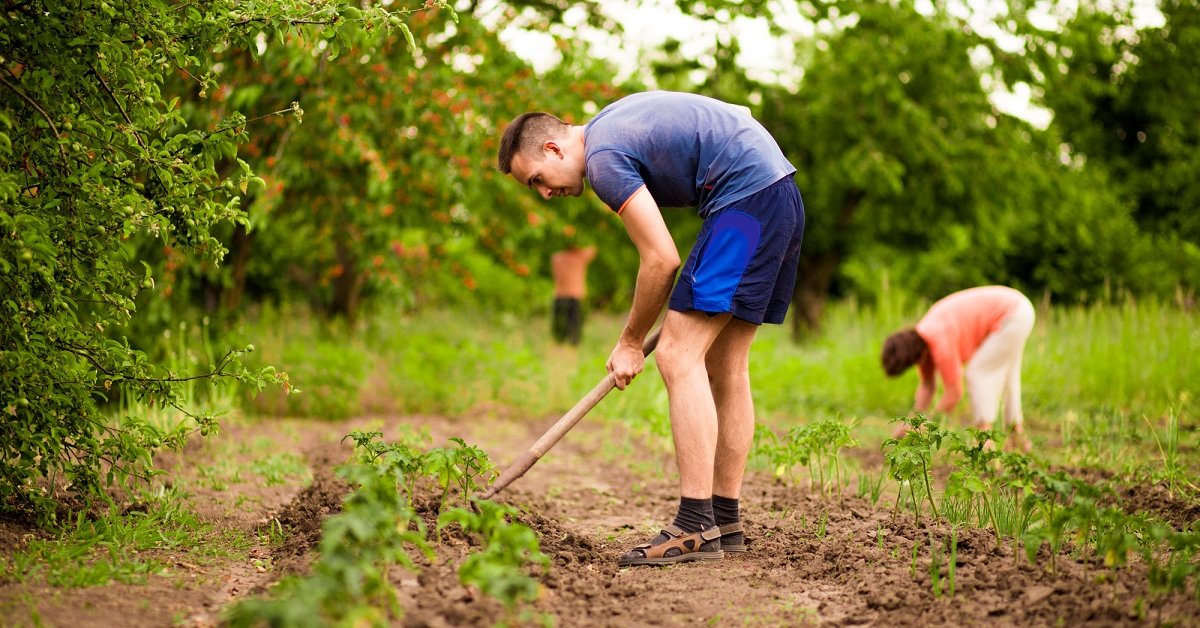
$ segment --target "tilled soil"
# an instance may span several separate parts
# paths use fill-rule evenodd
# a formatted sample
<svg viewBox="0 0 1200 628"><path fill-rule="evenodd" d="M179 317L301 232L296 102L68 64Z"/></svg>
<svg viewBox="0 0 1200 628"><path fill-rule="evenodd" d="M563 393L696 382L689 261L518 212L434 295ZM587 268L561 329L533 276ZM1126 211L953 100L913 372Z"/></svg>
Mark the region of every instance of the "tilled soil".
<svg viewBox="0 0 1200 628"><path fill-rule="evenodd" d="M1200 605L1194 596L1179 595L1150 603L1143 566L1135 563L1115 574L1099 563L1062 553L1052 574L1046 549L1032 565L1022 551L982 530L958 530L953 597L949 592L948 558L939 559L940 596L934 589L930 544L947 547L951 530L903 511L894 516L889 498L876 505L850 495L823 496L758 472L748 473L741 502L750 550L717 562L617 569L615 559L628 548L653 536L673 516L677 503L673 463L664 448L648 449L614 428L586 419L524 476L496 498L521 508L521 522L536 530L552 567L538 576L544 588L540 600L516 616L508 616L501 605L458 583L457 567L472 549L465 538L448 533L432 561L421 560L418 573L395 569L392 578L406 614L397 623L407 626L490 626L501 620L528 625L547 615L561 626L790 625L997 625L1001 626L1154 625L1159 616L1178 625L1200 625ZM276 524L287 533L283 545L251 547L248 558L204 566L199 577L152 576L146 585L116 585L68 591L31 584L0 584L0 625L30 625L30 606L50 625L218 625L222 607L244 596L263 593L281 576L308 570L324 519L337 513L348 488L331 471L350 454L340 438L365 421L339 423L291 422L293 436L279 436L282 446L303 453L314 471L307 487L231 487L223 499L256 495L260 507L249 512L212 507L205 515L209 520L253 532ZM533 420L493 415L479 418L397 417L382 422L385 436L406 424L427 428L440 446L448 436L460 436L488 451L499 468L514 460L557 416ZM1195 505L1161 495L1152 487L1130 487L1122 497L1125 506L1157 513L1178 524L1195 515ZM244 427L237 439L273 432L272 422ZM0 539L20 538L20 529L0 521ZM216 504L220 495L201 495Z"/></svg>

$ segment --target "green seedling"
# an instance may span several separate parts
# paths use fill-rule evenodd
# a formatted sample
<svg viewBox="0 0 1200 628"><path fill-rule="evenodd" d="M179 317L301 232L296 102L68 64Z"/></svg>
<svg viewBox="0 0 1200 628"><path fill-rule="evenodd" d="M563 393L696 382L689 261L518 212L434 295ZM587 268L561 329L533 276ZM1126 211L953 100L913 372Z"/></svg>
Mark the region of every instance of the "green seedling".
<svg viewBox="0 0 1200 628"><path fill-rule="evenodd" d="M439 502L439 513L446 508L452 487L458 488L464 503L469 503L472 492L482 489L489 483L489 476L495 476L494 467L485 453L477 447L466 444L461 438L454 437L449 439L458 446L452 448L446 447L432 449L425 453L424 462L424 472L435 479L441 490L441 496Z"/></svg>
<svg viewBox="0 0 1200 628"><path fill-rule="evenodd" d="M936 598L941 598L943 587L941 573L941 559L942 545L940 540L936 540L931 530L929 535L930 549L930 565L929 570L931 581L932 592Z"/></svg>
<svg viewBox="0 0 1200 628"><path fill-rule="evenodd" d="M355 430L345 437L354 441L358 461L363 464L379 466L387 470L398 479L398 486L403 488L402 495L407 506L411 507L417 484L425 475L427 460L426 454L403 442L395 443L387 443L375 440L382 437L382 433L378 431L363 432Z"/></svg>
<svg viewBox="0 0 1200 628"><path fill-rule="evenodd" d="M951 526L950 550L947 569L948 589L950 597L955 596L956 580L957 556L957 526Z"/></svg>
<svg viewBox="0 0 1200 628"><path fill-rule="evenodd" d="M840 450L859 444L849 433L857 423L857 419L846 423L839 419L825 419L806 425L792 428L782 440L768 427L761 425L756 427L754 456L756 460L769 465L778 477L787 477L789 484L795 484L794 470L798 466L804 466L808 469L810 482L823 495L833 488L842 486L842 462L840 458Z"/></svg>
<svg viewBox="0 0 1200 628"><path fill-rule="evenodd" d="M350 625L385 624L403 614L389 580L389 572L394 565L414 571L418 568L409 550L415 549L428 559L433 559L433 551L426 541L422 523L403 494L396 490L401 480L398 469L386 455L390 448L373 440L380 435L376 432L351 434L359 446L360 463L343 466L337 471L355 489L346 499L341 512L325 521L319 547L320 558L308 576L287 578L278 585L269 599L248 599L232 607L227 617L232 626L345 624ZM374 460L374 464L362 463L363 458Z"/></svg>
<svg viewBox="0 0 1200 628"><path fill-rule="evenodd" d="M1161 522L1145 523L1142 532L1144 542L1140 549L1142 559L1148 566L1147 577L1153 604L1156 608L1156 625L1162 625L1162 613L1165 600L1169 595L1186 590L1188 580L1200 572L1200 567L1195 560L1200 548L1200 528L1181 532L1175 531L1172 527ZM1196 585L1196 597L1200 602L1200 580Z"/></svg>
<svg viewBox="0 0 1200 628"><path fill-rule="evenodd" d="M515 508L486 500L473 500L473 509L455 508L448 509L439 516L438 530L455 523L467 534L476 535L483 547L482 551L470 555L459 568L459 579L465 586L473 586L502 603L511 614L520 602L530 602L537 599L540 588L539 583L524 572L524 567L531 564L546 569L549 565L549 558L540 551L536 534L526 526L508 521L516 515Z"/></svg>
<svg viewBox="0 0 1200 628"><path fill-rule="evenodd" d="M913 417L896 419L910 426L908 432L899 439L891 438L885 440L882 446L891 476L903 486L907 482L913 500L915 517L918 524L920 520L919 499L916 494L916 483L921 482L936 521L941 521L933 499L929 470L932 465L932 460L947 436L947 432L936 423L918 415ZM896 509L900 505L897 495Z"/></svg>
<svg viewBox="0 0 1200 628"><path fill-rule="evenodd" d="M915 580L917 571L917 561L919 542L914 541L911 552L910 569L910 577Z"/></svg>

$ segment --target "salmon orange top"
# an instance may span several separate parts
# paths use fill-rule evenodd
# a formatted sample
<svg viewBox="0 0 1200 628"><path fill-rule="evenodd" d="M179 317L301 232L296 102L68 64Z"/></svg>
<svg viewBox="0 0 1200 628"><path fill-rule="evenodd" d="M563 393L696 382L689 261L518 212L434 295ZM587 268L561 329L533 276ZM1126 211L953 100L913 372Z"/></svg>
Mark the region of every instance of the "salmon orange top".
<svg viewBox="0 0 1200 628"><path fill-rule="evenodd" d="M964 364L969 361L986 337L996 330L1004 319L1027 299L1020 291L1004 286L983 286L952 293L936 302L914 328L927 344L929 349L928 356L919 363L919 371L922 383L932 389L934 384L934 371L941 374L944 389L939 408L944 410L954 407L963 395L962 373Z"/></svg>

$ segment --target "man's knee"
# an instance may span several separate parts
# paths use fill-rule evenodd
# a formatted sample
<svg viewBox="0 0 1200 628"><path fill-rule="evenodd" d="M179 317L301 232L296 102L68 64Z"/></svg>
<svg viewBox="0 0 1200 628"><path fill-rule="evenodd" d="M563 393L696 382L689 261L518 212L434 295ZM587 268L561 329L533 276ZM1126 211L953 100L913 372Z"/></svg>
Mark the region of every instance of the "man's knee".
<svg viewBox="0 0 1200 628"><path fill-rule="evenodd" d="M668 386L688 376L691 370L704 367L703 362L695 359L694 354L685 343L675 342L660 343L656 350L656 355L655 359L657 367L665 382Z"/></svg>

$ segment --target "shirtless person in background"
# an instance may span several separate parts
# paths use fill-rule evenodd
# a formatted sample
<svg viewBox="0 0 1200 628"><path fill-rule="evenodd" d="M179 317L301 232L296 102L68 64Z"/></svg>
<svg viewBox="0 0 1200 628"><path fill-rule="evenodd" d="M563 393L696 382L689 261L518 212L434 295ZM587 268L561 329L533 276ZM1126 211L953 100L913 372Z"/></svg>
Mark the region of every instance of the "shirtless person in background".
<svg viewBox="0 0 1200 628"><path fill-rule="evenodd" d="M587 267L596 256L596 246L581 247L571 244L564 250L554 253L551 258L551 268L554 285L554 297L552 313L552 334L556 342L578 345L581 340L583 317L582 301L586 295L586 275Z"/></svg>

